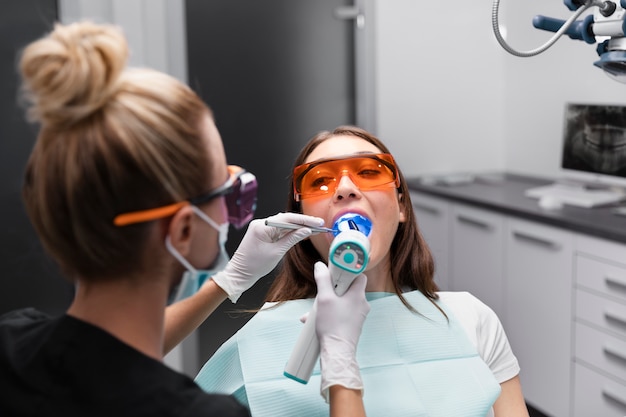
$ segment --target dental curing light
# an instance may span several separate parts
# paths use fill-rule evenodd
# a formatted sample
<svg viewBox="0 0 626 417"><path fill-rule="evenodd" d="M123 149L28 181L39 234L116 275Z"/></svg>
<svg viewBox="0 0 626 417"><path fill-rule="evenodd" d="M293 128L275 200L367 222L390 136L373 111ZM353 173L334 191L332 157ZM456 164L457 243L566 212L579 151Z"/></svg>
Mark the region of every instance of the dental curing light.
<svg viewBox="0 0 626 417"><path fill-rule="evenodd" d="M340 217L335 223L332 229L337 231L329 249L329 268L331 280L336 294L341 297L349 288L354 279L365 270L369 259L370 244L367 237L371 230L371 221L360 215L351 213ZM285 368L284 372L285 376L303 384L308 382L320 354L320 347L315 328L315 315L316 303L314 303Z"/></svg>

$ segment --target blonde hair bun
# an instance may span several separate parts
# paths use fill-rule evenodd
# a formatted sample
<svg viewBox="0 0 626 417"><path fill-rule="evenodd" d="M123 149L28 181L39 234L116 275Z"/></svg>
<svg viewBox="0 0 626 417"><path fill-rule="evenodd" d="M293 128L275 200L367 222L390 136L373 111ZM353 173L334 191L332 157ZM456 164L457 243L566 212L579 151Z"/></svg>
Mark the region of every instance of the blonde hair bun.
<svg viewBox="0 0 626 417"><path fill-rule="evenodd" d="M120 76L125 67L128 56L128 46L123 34L117 27L106 25L99 25L89 22L83 22L67 25L57 25L49 35L29 45L23 52L20 62L25 97L30 106L28 113L31 120L50 126L67 126L77 122L101 109L115 93Z"/></svg>

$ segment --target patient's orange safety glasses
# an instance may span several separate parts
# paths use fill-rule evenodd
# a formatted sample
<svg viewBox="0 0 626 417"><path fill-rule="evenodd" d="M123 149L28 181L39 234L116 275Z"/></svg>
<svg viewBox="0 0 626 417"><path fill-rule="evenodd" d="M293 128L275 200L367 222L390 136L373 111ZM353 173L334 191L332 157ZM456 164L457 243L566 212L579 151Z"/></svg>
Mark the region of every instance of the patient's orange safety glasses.
<svg viewBox="0 0 626 417"><path fill-rule="evenodd" d="M398 188L400 184L399 174L394 159L390 154L382 153L378 154L361 154L335 158L318 160L294 168L294 196L296 201L311 198L324 196L335 192L342 176L347 175L360 190L371 190L391 188Z"/></svg>
<svg viewBox="0 0 626 417"><path fill-rule="evenodd" d="M173 215L184 206L191 205L198 205L204 203L221 196L225 196L228 210L229 221L235 228L241 228L251 220L254 214L256 208L257 192L257 181L254 175L240 167L233 165L228 166L229 178L223 185L214 190L202 195L187 200L156 208L142 210L120 214L115 217L113 222L117 226L123 226L155 220Z"/></svg>

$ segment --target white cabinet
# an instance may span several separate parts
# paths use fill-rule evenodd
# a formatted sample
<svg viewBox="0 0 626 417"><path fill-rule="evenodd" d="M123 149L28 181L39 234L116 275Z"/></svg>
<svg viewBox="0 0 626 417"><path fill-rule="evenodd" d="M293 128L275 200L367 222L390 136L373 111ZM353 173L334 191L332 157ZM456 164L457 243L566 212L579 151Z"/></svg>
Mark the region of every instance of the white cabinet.
<svg viewBox="0 0 626 417"><path fill-rule="evenodd" d="M496 311L502 322L514 352L520 362L522 386L527 402L552 417L570 416L579 417L596 415L621 417L626 415L626 245L580 234L484 209L412 191L412 199L419 226L435 256L437 267L437 280L442 289L471 292Z"/></svg>
<svg viewBox="0 0 626 417"><path fill-rule="evenodd" d="M520 363L522 388L527 402L552 417L626 417L626 244L598 238L468 205L426 195L413 191L411 195L420 228L435 255L437 266L437 280L443 289L471 292L496 311L502 322L513 350Z"/></svg>
<svg viewBox="0 0 626 417"><path fill-rule="evenodd" d="M417 193L411 192L411 199L419 228L427 243L433 255L435 262L435 281L441 290L450 290L448 274L449 232L449 215L451 204L445 200L432 197Z"/></svg>
<svg viewBox="0 0 626 417"><path fill-rule="evenodd" d="M505 300L507 321L505 330L521 368L520 376L524 393L527 401L551 416L569 416L570 381L572 350L571 341L572 297L572 266L574 235L564 230L511 218L508 221L505 270Z"/></svg>
<svg viewBox="0 0 626 417"><path fill-rule="evenodd" d="M626 245L586 236L578 236L574 275L575 291L574 388L574 416L600 415L608 417L621 417L626 415Z"/></svg>
<svg viewBox="0 0 626 417"><path fill-rule="evenodd" d="M450 247L451 253L449 281L453 291L468 291L492 308L499 316L501 321L505 323L503 275L504 271L504 217L493 212L474 208L456 203L452 208L451 216L452 228Z"/></svg>

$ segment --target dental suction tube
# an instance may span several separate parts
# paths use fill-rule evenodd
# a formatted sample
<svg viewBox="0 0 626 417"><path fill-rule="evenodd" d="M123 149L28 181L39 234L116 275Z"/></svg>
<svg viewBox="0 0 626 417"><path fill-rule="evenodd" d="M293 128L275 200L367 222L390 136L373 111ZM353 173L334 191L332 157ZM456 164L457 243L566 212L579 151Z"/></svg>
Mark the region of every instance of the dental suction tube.
<svg viewBox="0 0 626 417"><path fill-rule="evenodd" d="M336 294L341 297L348 289L356 277L365 270L369 259L370 243L365 233L369 234L371 227L371 222L363 217L358 215L359 220L365 219L367 224L359 228L354 219L340 218L335 224L340 223L341 227L332 227L339 230L331 244L329 252L329 268L331 280ZM313 307L309 314L286 366L284 372L285 376L303 384L307 383L320 354L320 346L315 329L316 302L314 302ZM348 224L349 228L345 229L345 224L341 224L342 220Z"/></svg>

